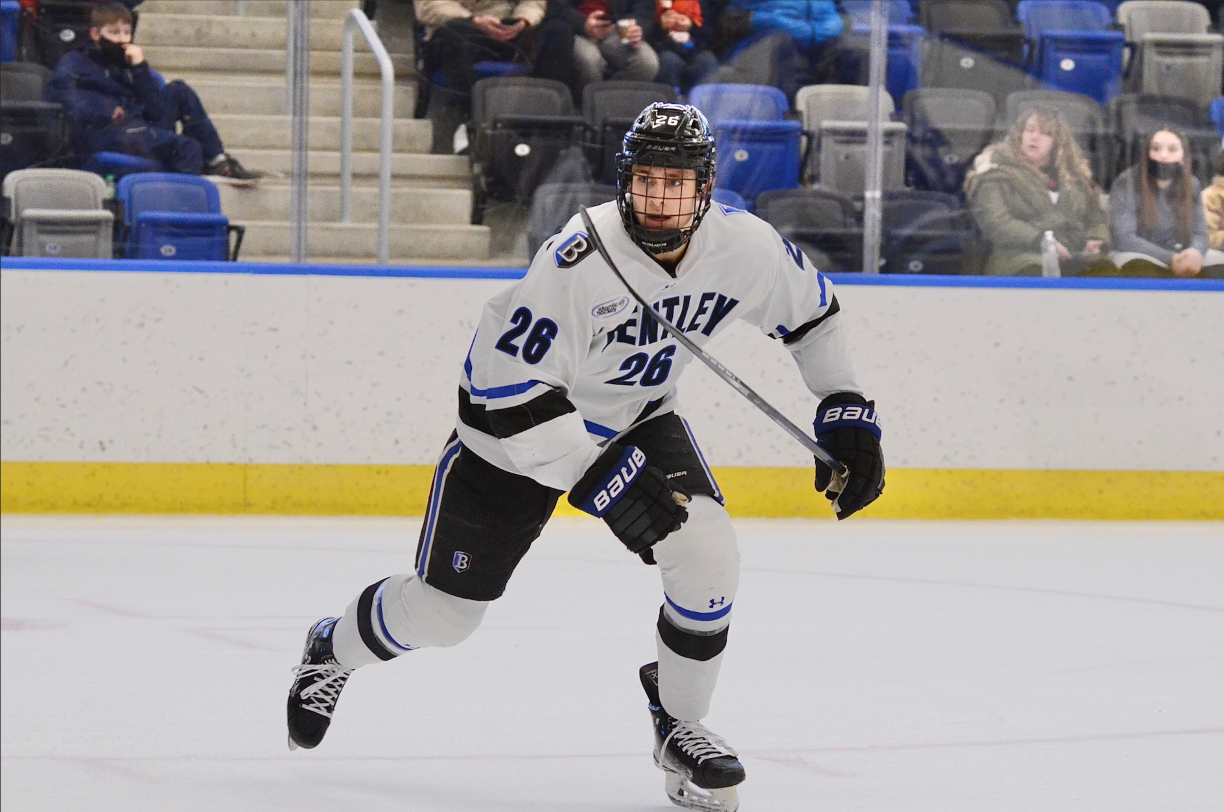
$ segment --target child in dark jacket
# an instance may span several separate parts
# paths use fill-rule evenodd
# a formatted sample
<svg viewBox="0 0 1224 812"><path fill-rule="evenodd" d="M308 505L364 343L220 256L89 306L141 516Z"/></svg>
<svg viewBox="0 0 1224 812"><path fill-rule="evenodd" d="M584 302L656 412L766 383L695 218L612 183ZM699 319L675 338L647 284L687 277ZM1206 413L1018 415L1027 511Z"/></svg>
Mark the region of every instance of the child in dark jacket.
<svg viewBox="0 0 1224 812"><path fill-rule="evenodd" d="M84 156L109 151L156 159L169 171L197 175L204 173L250 183L261 175L247 170L225 153L219 136L195 92L181 80L162 85L145 60L142 49L132 42L132 13L122 2L99 4L91 13L90 45L63 55L45 91L44 97L65 107L73 147ZM182 135L176 133L177 124L182 124Z"/></svg>

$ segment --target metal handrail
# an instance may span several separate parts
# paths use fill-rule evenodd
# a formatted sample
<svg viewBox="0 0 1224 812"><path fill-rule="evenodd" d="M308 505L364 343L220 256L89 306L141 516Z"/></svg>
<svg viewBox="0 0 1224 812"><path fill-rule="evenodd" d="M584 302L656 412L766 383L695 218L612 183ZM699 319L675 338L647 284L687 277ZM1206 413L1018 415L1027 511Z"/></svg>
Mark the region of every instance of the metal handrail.
<svg viewBox="0 0 1224 812"><path fill-rule="evenodd" d="M351 222L352 166L352 127L354 96L354 30L359 29L372 50L380 66L382 96L380 145L378 259L379 264L389 264L390 232L390 196L394 103L394 69L391 59L372 25L361 9L355 7L346 16L343 29L342 52L341 138L340 157L341 209L340 222Z"/></svg>

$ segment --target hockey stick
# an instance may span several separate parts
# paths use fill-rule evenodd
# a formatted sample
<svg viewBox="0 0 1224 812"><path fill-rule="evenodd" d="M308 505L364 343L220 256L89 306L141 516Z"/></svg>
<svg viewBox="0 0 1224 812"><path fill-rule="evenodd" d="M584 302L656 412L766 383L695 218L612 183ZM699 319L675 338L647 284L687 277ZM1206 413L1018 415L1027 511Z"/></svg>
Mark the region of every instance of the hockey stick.
<svg viewBox="0 0 1224 812"><path fill-rule="evenodd" d="M806 449L818 460L832 469L835 477L830 487L839 485L843 486L848 475L848 469L842 462L833 457L813 439L796 426L716 359L706 353L662 315L653 309L649 304L628 282L617 267L598 234L585 206L581 206L580 214L591 242L619 280L643 309L644 316L655 319L682 345L757 408L763 412ZM840 492L841 487L837 487L835 492Z"/></svg>

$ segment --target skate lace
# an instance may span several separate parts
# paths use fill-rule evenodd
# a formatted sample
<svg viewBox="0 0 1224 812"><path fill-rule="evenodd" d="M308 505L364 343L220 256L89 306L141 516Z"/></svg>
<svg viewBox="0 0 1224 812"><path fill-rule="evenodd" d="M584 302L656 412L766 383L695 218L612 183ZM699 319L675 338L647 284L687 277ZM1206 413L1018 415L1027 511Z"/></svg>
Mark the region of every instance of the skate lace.
<svg viewBox="0 0 1224 812"><path fill-rule="evenodd" d="M737 753L729 747L724 739L714 734L699 723L687 722L678 722L670 737L676 746L700 764L709 759L728 756L738 758Z"/></svg>
<svg viewBox="0 0 1224 812"><path fill-rule="evenodd" d="M301 707L330 719L340 693L352 671L333 661L316 664L301 664L293 668L296 678L300 680L316 678L312 684L302 689L299 695Z"/></svg>

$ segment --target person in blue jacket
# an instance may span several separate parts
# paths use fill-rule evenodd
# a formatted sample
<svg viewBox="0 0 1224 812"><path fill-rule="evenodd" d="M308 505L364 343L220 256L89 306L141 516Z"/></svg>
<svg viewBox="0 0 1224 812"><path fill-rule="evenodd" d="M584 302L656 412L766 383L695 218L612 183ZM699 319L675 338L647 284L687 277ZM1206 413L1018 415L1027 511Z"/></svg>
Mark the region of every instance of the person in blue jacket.
<svg viewBox="0 0 1224 812"><path fill-rule="evenodd" d="M859 52L844 46L843 35L848 28L833 0L724 0L725 8L720 19L718 44L724 61L752 74L755 63L765 59L782 62L781 79L774 82L791 96L799 86L822 83L862 84L864 63Z"/></svg>
<svg viewBox="0 0 1224 812"><path fill-rule="evenodd" d="M90 19L90 44L62 56L44 92L45 99L64 106L74 149L86 156L106 151L156 159L169 171L194 175L207 174L245 182L255 181L261 175L250 171L225 152L219 136L195 92L181 80L162 85L145 60L141 47L132 43L132 14L125 4L113 0L94 7ZM181 123L182 135L175 131Z"/></svg>

